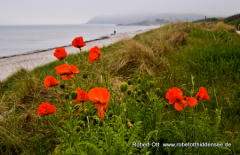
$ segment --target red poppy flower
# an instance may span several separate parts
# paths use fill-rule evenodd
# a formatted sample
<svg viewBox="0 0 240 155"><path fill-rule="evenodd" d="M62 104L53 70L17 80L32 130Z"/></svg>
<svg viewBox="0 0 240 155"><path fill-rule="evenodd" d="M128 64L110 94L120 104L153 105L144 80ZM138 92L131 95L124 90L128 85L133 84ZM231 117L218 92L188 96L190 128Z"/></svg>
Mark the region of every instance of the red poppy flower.
<svg viewBox="0 0 240 155"><path fill-rule="evenodd" d="M186 98L188 106L193 107L197 104L197 99L193 97L188 97Z"/></svg>
<svg viewBox="0 0 240 155"><path fill-rule="evenodd" d="M75 48L80 48L85 46L86 45L83 40L83 37L79 36L81 37L76 37L72 42L72 46L77 47Z"/></svg>
<svg viewBox="0 0 240 155"><path fill-rule="evenodd" d="M99 109L99 105L100 107L100 111L98 111L98 115L102 117L100 118L104 118L104 111L107 109L108 105L107 104L103 105L101 105L101 107L99 104L95 104L95 106L98 110Z"/></svg>
<svg viewBox="0 0 240 155"><path fill-rule="evenodd" d="M60 47L56 49L54 53L54 56L61 61L62 60L67 56L67 53L64 48Z"/></svg>
<svg viewBox="0 0 240 155"><path fill-rule="evenodd" d="M79 72L78 68L77 67L73 65L69 65L69 66L71 69L72 74L78 74Z"/></svg>
<svg viewBox="0 0 240 155"><path fill-rule="evenodd" d="M110 94L106 88L101 88L101 87L99 88L94 88L89 91L88 95L90 100L95 103L95 106L96 108L100 106L100 111L99 116L101 116L101 118L104 118L104 108L106 111L107 105L108 101L109 103L110 98ZM97 104L99 105L96 105Z"/></svg>
<svg viewBox="0 0 240 155"><path fill-rule="evenodd" d="M187 105L185 99L184 101L185 95L184 98L182 92L179 88L173 87L174 88L170 89L169 90L167 93L166 97L169 101L169 104L173 104L175 103L174 107L175 107L176 110L183 110L183 107L182 106L186 107Z"/></svg>
<svg viewBox="0 0 240 155"><path fill-rule="evenodd" d="M198 98L200 99L198 100L204 100L202 99L209 100L209 95L207 93L206 89L204 87L200 87L199 91L196 96Z"/></svg>
<svg viewBox="0 0 240 155"><path fill-rule="evenodd" d="M44 102L39 106L37 111L38 115L43 115L54 114L56 107L47 102L45 104Z"/></svg>
<svg viewBox="0 0 240 155"><path fill-rule="evenodd" d="M71 78L75 79L75 76L72 74L68 74L70 75L65 75L61 76L63 80L67 80Z"/></svg>
<svg viewBox="0 0 240 155"><path fill-rule="evenodd" d="M75 74L79 73L79 71L74 65L70 65L64 64L63 65L55 67L56 70L58 75L62 76L65 75Z"/></svg>
<svg viewBox="0 0 240 155"><path fill-rule="evenodd" d="M90 61L91 63L97 60L98 60L99 57L101 53L98 47L96 46L90 49L89 59L89 63Z"/></svg>
<svg viewBox="0 0 240 155"><path fill-rule="evenodd" d="M51 76L49 76L45 78L44 82L44 86L47 88L49 88L58 84L60 83L56 80L56 79Z"/></svg>
<svg viewBox="0 0 240 155"><path fill-rule="evenodd" d="M90 101L88 94L89 93L87 93L83 91L79 88L79 89L76 90L78 94L77 98L72 102L79 102Z"/></svg>

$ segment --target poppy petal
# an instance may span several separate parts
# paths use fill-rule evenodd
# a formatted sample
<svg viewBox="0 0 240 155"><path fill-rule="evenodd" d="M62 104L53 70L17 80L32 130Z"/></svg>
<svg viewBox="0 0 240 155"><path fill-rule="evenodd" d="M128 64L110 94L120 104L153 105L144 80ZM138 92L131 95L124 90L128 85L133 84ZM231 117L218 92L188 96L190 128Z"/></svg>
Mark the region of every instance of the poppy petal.
<svg viewBox="0 0 240 155"><path fill-rule="evenodd" d="M60 83L56 80L56 79L51 76L49 76L45 78L44 82L44 86L47 88L49 88L58 84Z"/></svg>
<svg viewBox="0 0 240 155"><path fill-rule="evenodd" d="M85 46L86 45L83 40L83 37L79 36L81 37L76 37L72 42L72 46L77 47L75 48L80 48Z"/></svg>
<svg viewBox="0 0 240 155"><path fill-rule="evenodd" d="M78 68L77 67L73 65L69 65L70 69L71 67L71 72L74 74L78 74L79 72Z"/></svg>
<svg viewBox="0 0 240 155"><path fill-rule="evenodd" d="M193 107L197 104L197 99L196 99L193 97L188 97L186 98L188 106Z"/></svg>
<svg viewBox="0 0 240 155"><path fill-rule="evenodd" d="M102 106L101 105L100 110L101 117L103 120L104 116L104 107Z"/></svg>
<svg viewBox="0 0 240 155"><path fill-rule="evenodd" d="M46 103L42 102L43 103L39 106L37 111L38 115L41 115L54 114L56 107L47 102Z"/></svg>
<svg viewBox="0 0 240 155"><path fill-rule="evenodd" d="M177 104L176 102L174 106L176 110L181 111L183 110L183 108L180 104L180 103L177 102Z"/></svg>
<svg viewBox="0 0 240 155"><path fill-rule="evenodd" d="M64 48L60 47L56 49L54 53L54 56L61 61L62 60L67 56L67 53Z"/></svg>
<svg viewBox="0 0 240 155"><path fill-rule="evenodd" d="M72 74L72 73L69 67L65 64L63 64L63 65L55 67L56 70L58 75L62 76L63 75Z"/></svg>

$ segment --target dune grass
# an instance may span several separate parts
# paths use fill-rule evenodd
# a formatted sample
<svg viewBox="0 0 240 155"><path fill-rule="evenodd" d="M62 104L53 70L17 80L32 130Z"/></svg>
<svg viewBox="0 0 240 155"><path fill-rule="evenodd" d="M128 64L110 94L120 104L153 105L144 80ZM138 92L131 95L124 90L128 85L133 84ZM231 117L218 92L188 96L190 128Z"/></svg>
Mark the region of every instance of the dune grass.
<svg viewBox="0 0 240 155"><path fill-rule="evenodd" d="M121 41L107 47L101 48L101 55L99 60L91 64L88 61L88 52L66 56L66 61L70 64L74 64L80 71L75 80L63 81L54 68L62 64L62 61L55 61L30 71L22 69L10 77L0 83L0 93L1 97L0 108L0 130L0 154L55 154L70 154L74 152L92 154L124 154L128 153L139 154L177 154L225 154L239 154L240 138L239 134L240 124L240 50L240 35L236 34L234 27L221 23L216 24L212 23L175 23L137 35L132 39ZM95 87L104 87L108 89L111 95L104 126L99 119L94 105L89 102L75 106L75 119L80 131L76 134L71 134L70 130L59 120L65 120L69 118L64 107L64 94L80 88L86 92ZM187 97L195 96L200 87L205 87L211 100L203 102L199 101L196 107L192 108L188 107L184 111L176 111L173 105L169 105L165 94L173 87L179 87ZM175 143L188 142L231 143L231 147L215 148L189 148L161 147L137 148L131 147L131 142L143 142ZM57 107L54 116L43 117L37 116L37 109L40 104L47 101ZM58 86L51 88L44 88L43 81L48 76L52 76L67 87L63 90ZM132 94L121 93L119 86L122 82L126 82L130 79L133 84L128 86ZM56 130L51 126L58 126L69 133L73 143L68 145L66 135ZM90 110L89 120L83 112L86 108ZM148 86L151 80L155 83L153 87ZM87 74L88 78L84 79L82 74ZM137 82L137 78L141 78L141 83ZM102 136L106 131L109 136ZM155 92L156 88L160 88L159 92ZM136 94L141 90L141 95Z"/></svg>

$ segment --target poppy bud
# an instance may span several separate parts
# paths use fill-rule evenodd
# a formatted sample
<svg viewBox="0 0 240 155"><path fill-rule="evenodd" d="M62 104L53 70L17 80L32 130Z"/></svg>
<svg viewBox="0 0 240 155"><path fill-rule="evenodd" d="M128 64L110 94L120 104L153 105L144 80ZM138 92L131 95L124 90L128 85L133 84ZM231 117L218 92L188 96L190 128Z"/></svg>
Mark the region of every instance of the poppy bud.
<svg viewBox="0 0 240 155"><path fill-rule="evenodd" d="M74 90L77 89L73 86L70 87Z"/></svg>
<svg viewBox="0 0 240 155"><path fill-rule="evenodd" d="M138 85L139 84L141 83L141 79L139 78L137 81Z"/></svg>
<svg viewBox="0 0 240 155"><path fill-rule="evenodd" d="M83 77L85 80L88 76L88 74L86 73L85 74L84 72Z"/></svg>
<svg viewBox="0 0 240 155"><path fill-rule="evenodd" d="M64 95L65 99L69 99L69 93L65 93Z"/></svg>
<svg viewBox="0 0 240 155"><path fill-rule="evenodd" d="M182 121L180 123L181 126L184 126L185 123Z"/></svg>
<svg viewBox="0 0 240 155"><path fill-rule="evenodd" d="M75 100L76 99L78 95L77 91L72 91L71 94L72 99Z"/></svg>
<svg viewBox="0 0 240 155"><path fill-rule="evenodd" d="M81 128L82 127L78 126L76 128L76 132L79 132Z"/></svg>
<svg viewBox="0 0 240 155"><path fill-rule="evenodd" d="M84 113L87 117L89 114L89 109L85 109L84 112Z"/></svg>
<svg viewBox="0 0 240 155"><path fill-rule="evenodd" d="M129 95L131 95L131 90L129 88L127 91L128 96Z"/></svg>
<svg viewBox="0 0 240 155"><path fill-rule="evenodd" d="M103 125L103 123L100 119L99 124L99 126L102 127Z"/></svg>
<svg viewBox="0 0 240 155"><path fill-rule="evenodd" d="M129 84L127 85L129 85L133 84L132 83L131 79L130 81L129 79L127 83Z"/></svg>
<svg viewBox="0 0 240 155"><path fill-rule="evenodd" d="M137 98L136 101L140 103L142 100L139 98Z"/></svg>
<svg viewBox="0 0 240 155"><path fill-rule="evenodd" d="M139 91L138 89L137 94L139 97L142 93L142 91L140 90Z"/></svg>
<svg viewBox="0 0 240 155"><path fill-rule="evenodd" d="M149 86L152 88L154 86L154 82L152 81L150 81Z"/></svg>
<svg viewBox="0 0 240 155"><path fill-rule="evenodd" d="M63 85L62 83L60 86L61 89L64 89L65 87L64 83Z"/></svg>
<svg viewBox="0 0 240 155"><path fill-rule="evenodd" d="M155 91L156 94L159 94L160 92L160 88L156 88Z"/></svg>
<svg viewBox="0 0 240 155"><path fill-rule="evenodd" d="M128 84L126 82L122 82L120 86L120 90L123 92L125 92L127 90Z"/></svg>
<svg viewBox="0 0 240 155"><path fill-rule="evenodd" d="M80 120L79 122L78 120L78 125L82 127L86 126L85 125L84 121Z"/></svg>
<svg viewBox="0 0 240 155"><path fill-rule="evenodd" d="M100 75L104 76L106 74L102 71L101 70Z"/></svg>
<svg viewBox="0 0 240 155"><path fill-rule="evenodd" d="M135 87L135 91L139 90L138 89L138 87Z"/></svg>
<svg viewBox="0 0 240 155"><path fill-rule="evenodd" d="M108 116L111 117L112 117L114 113L111 109L108 113Z"/></svg>

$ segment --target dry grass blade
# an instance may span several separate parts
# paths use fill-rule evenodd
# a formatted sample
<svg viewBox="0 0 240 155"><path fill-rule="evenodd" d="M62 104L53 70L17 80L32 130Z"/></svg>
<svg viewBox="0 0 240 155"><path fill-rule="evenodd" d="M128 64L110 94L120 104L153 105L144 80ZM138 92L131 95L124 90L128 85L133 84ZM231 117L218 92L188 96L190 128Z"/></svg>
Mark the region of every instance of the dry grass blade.
<svg viewBox="0 0 240 155"><path fill-rule="evenodd" d="M119 51L117 55L115 54L111 57L107 67L106 67L109 72L113 73L117 73L121 75L127 76L133 73L137 70L141 72L146 71L149 75L153 75L156 70L160 68L157 68L160 66L161 62L155 55L151 48L140 43L132 39L127 40L123 41L123 48Z"/></svg>

